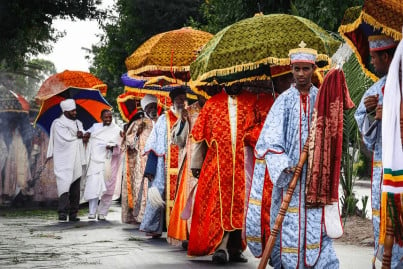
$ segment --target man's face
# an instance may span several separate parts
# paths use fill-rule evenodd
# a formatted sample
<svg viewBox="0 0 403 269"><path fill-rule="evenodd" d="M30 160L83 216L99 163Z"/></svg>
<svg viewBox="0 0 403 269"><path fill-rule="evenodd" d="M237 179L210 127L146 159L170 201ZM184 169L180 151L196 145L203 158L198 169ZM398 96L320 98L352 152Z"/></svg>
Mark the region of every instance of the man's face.
<svg viewBox="0 0 403 269"><path fill-rule="evenodd" d="M298 62L292 64L292 73L297 87L303 87L308 85L311 84L311 78L313 73L315 69L314 65L311 63Z"/></svg>
<svg viewBox="0 0 403 269"><path fill-rule="evenodd" d="M107 111L103 113L102 117L103 125L105 126L109 126L111 124L112 120L112 113L111 111Z"/></svg>
<svg viewBox="0 0 403 269"><path fill-rule="evenodd" d="M144 110L146 114L150 119L154 120L156 119L158 115L157 108L157 103L149 103L145 108Z"/></svg>
<svg viewBox="0 0 403 269"><path fill-rule="evenodd" d="M179 112L183 110L185 106L186 96L185 94L181 94L181 95L176 96L173 101L173 103L175 111Z"/></svg>
<svg viewBox="0 0 403 269"><path fill-rule="evenodd" d="M74 120L76 120L77 112L75 108L74 110L68 111L64 111L64 115L69 119Z"/></svg>
<svg viewBox="0 0 403 269"><path fill-rule="evenodd" d="M387 74L389 66L388 61L388 54L386 53L381 53L372 51L370 52L371 60L371 64L374 66L375 72L376 73L381 77Z"/></svg>

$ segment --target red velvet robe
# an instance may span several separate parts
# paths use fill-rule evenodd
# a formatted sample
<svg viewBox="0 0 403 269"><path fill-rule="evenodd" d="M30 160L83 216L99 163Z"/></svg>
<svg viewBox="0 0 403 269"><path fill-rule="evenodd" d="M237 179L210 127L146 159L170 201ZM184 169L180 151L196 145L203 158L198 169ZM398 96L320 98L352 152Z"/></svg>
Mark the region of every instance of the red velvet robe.
<svg viewBox="0 0 403 269"><path fill-rule="evenodd" d="M207 255L214 252L222 240L225 231L231 231L243 228L245 199L244 145L243 141L246 128L246 119L248 114L252 113L258 95L247 92L240 93L237 97L237 116L236 149L232 153L231 132L229 113L228 95L223 91L208 100L202 110L192 130L192 135L195 141L199 142L205 140L208 146L207 152L198 182L198 188L196 194L190 234L189 238L188 255L195 256Z"/></svg>

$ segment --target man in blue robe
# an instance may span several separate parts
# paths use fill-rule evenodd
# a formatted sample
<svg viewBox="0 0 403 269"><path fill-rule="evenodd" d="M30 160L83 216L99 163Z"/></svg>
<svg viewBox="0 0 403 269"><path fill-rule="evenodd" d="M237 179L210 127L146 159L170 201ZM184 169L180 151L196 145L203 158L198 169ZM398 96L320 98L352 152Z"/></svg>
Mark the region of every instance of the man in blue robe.
<svg viewBox="0 0 403 269"><path fill-rule="evenodd" d="M316 67L315 62L317 54L315 50L303 47L305 43L301 42L301 48L290 50L290 60L295 83L278 97L274 103L267 117L255 149L258 158L265 158L273 186L270 217L271 227L273 227L283 199L286 193L305 143L308 137L314 105L318 90L311 82L312 75ZM339 261L333 248L332 241L327 235L324 225L322 208L305 208L306 164L298 181L272 252L271 257L271 263L274 268L339 268Z"/></svg>
<svg viewBox="0 0 403 269"><path fill-rule="evenodd" d="M387 75L397 44L393 39L384 35L369 36L369 43L371 59L371 63L374 67L375 71L381 78L375 83L364 93L359 106L356 111L355 116L359 129L362 135L363 142L368 149L373 152L371 194L372 216L375 243L374 248L374 256L381 258L383 254L383 248L379 248L380 217L381 199L381 190L383 174L382 157L382 133L381 128L383 97L385 84ZM395 244L392 251L392 264L391 268L403 268L403 248ZM373 262L376 262L374 257Z"/></svg>
<svg viewBox="0 0 403 269"><path fill-rule="evenodd" d="M166 218L166 223L168 224L171 211L174 204L174 197L176 190L178 171L178 166L179 150L178 146L172 144L170 135L172 127L181 117L181 112L185 106L186 96L186 91L184 87L179 87L171 91L169 95L173 105L169 110L159 117L152 130L147 140L144 150L148 157L144 173L144 176L149 179L149 186L145 211L143 219L140 226L140 230L146 232L146 236L151 236L156 239L161 236L163 231L164 215Z"/></svg>

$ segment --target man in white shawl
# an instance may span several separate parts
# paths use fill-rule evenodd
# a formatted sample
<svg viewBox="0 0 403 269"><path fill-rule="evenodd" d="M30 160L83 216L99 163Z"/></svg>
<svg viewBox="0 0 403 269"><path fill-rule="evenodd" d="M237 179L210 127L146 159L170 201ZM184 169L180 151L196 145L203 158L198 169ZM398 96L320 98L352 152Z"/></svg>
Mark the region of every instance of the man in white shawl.
<svg viewBox="0 0 403 269"><path fill-rule="evenodd" d="M79 208L80 194L80 181L85 163L85 157L83 143L83 126L81 121L76 119L76 105L74 99L66 99L59 104L64 113L51 124L50 135L47 155L47 159L53 157L54 165L54 172L56 176L57 187L59 199L58 212L60 221L66 221L69 213L69 221L77 221L81 220L77 216Z"/></svg>
<svg viewBox="0 0 403 269"><path fill-rule="evenodd" d="M96 219L96 213L98 213L98 220L105 220L105 218L111 205L113 193L115 188L117 171L120 165L120 158L121 154L120 150L120 146L123 134L121 129L117 125L112 122L112 112L109 110L103 110L101 113L102 122L93 124L93 125L87 132L91 135L86 149L88 168L86 172L86 181L84 195L84 200L89 201L89 212L88 219ZM98 206L99 199L100 201Z"/></svg>

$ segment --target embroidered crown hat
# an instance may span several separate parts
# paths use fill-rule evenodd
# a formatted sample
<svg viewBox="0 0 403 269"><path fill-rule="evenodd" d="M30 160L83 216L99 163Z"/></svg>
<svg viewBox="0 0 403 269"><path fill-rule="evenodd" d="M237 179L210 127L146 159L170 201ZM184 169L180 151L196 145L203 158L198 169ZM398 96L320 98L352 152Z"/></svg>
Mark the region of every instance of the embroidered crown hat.
<svg viewBox="0 0 403 269"><path fill-rule="evenodd" d="M389 49L397 46L398 43L392 38L385 35L373 35L368 37L370 51L379 51Z"/></svg>
<svg viewBox="0 0 403 269"><path fill-rule="evenodd" d="M299 48L292 49L289 51L290 63L292 64L298 62L303 62L315 64L317 55L317 51L315 49L307 48L305 47L306 43L303 42L305 41L301 41L300 45L299 43Z"/></svg>

